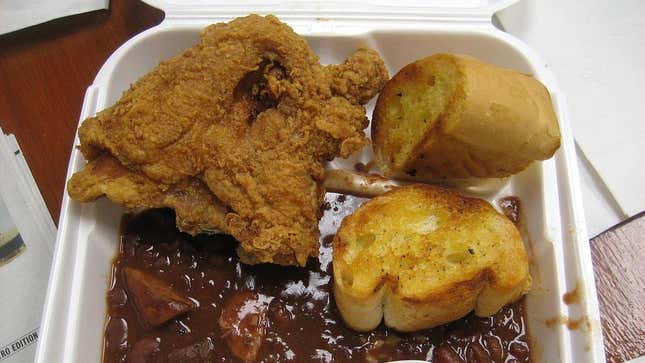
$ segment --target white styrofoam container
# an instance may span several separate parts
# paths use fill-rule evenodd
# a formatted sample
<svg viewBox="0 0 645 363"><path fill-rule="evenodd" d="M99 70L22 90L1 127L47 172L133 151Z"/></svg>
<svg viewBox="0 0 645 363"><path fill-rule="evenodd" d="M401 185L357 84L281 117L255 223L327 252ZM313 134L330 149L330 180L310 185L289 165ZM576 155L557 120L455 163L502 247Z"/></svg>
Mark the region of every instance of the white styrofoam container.
<svg viewBox="0 0 645 363"><path fill-rule="evenodd" d="M343 2L240 1L217 5L207 0L148 0L150 4L165 10L166 18L161 24L134 37L117 49L105 63L86 93L80 119L84 119L115 102L129 85L163 59L169 58L196 43L204 26L251 13L273 13L305 37L324 63L340 63L360 45L367 45L379 51L392 74L408 63L437 52L469 54L489 62L531 74L545 84L551 94L562 132L562 146L551 160L534 164L493 191L481 195L490 201L501 195L516 195L521 199L526 227L523 233L529 251L534 285L526 300L527 319L533 362L604 362L604 353L593 271L580 194L574 146L563 95L544 61L522 42L495 28L491 22L492 13L515 1L459 0L408 1L404 4L389 5L381 0ZM99 362L101 357L108 283L112 259L117 249L121 208L105 200L82 205L69 199L66 192L63 199L55 253L41 329L41 336L36 361L42 363L75 362ZM79 151L73 148L67 176L81 169L85 162ZM580 299L578 303L566 305L562 295L576 289ZM566 321L579 325L579 329L568 329ZM368 104L369 117L374 104Z"/></svg>

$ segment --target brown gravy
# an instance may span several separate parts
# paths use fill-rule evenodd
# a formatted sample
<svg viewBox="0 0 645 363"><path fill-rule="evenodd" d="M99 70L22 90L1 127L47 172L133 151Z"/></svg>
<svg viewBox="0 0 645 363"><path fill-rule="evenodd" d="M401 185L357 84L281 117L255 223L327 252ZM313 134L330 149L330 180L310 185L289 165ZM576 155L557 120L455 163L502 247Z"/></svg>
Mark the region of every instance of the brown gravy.
<svg viewBox="0 0 645 363"><path fill-rule="evenodd" d="M510 219L514 224L519 225L521 218L521 202L519 198L514 196L508 196L499 199L497 203L506 217Z"/></svg>
<svg viewBox="0 0 645 363"><path fill-rule="evenodd" d="M123 217L120 247L113 266L113 281L107 295L108 308L105 333L103 362L243 362L233 356L218 324L223 306L235 296L253 291L267 302L265 335L255 362L383 362L402 359L419 359L439 362L529 362L523 300L505 307L493 317L479 318L471 314L451 324L411 334L398 333L382 326L370 333L357 333L344 325L334 303L332 289L330 236L321 239L320 258L310 260L306 268L284 267L273 265L250 266L239 263L234 250L236 242L228 236L191 236L177 232L172 210L150 210L137 215ZM196 308L157 327L150 327L137 313L127 290L124 274L125 267L139 269L170 285L173 290L194 302ZM337 229L340 220L363 201L359 198L342 196L334 199L327 196L328 207L321 223L321 233Z"/></svg>

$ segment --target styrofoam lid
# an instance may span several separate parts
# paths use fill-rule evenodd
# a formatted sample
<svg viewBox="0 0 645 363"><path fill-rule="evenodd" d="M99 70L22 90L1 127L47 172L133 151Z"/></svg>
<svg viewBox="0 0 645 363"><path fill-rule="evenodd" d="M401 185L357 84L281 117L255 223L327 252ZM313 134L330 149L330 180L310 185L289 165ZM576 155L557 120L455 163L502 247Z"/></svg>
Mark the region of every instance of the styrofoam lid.
<svg viewBox="0 0 645 363"><path fill-rule="evenodd" d="M241 15L251 13L271 13L279 15L286 13L308 14L319 17L324 16L331 20L336 18L340 19L351 15L374 16L381 14L446 14L457 15L461 14L490 16L498 11L520 0L410 0L393 2L389 0L354 0L340 1L336 0L328 1L321 0L309 1L278 1L243 0L235 1L197 0L142 0L146 3L163 11L168 15L177 12L199 14L205 10L211 12L216 11L231 15Z"/></svg>

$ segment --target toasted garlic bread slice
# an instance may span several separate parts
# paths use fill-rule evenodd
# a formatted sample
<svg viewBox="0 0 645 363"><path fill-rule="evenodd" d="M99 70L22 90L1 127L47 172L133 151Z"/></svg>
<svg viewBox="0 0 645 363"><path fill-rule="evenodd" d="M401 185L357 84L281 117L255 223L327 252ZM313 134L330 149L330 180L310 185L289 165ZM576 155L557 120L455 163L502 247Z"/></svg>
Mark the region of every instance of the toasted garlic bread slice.
<svg viewBox="0 0 645 363"><path fill-rule="evenodd" d="M526 251L520 235L514 224L484 200L462 196L455 192L427 185L416 184L399 188L368 201L353 214L345 218L333 242L334 297L345 323L356 331L367 331L375 329L383 319L386 326L405 332L429 328L455 320L474 310L477 316L488 316L494 314L504 305L514 301L527 292L531 284Z"/></svg>
<svg viewBox="0 0 645 363"><path fill-rule="evenodd" d="M535 160L547 160L560 147L560 131L549 93L539 81L532 77L513 70L492 65L468 56L449 54L436 54L407 65L388 81L380 94L374 111L371 132L376 159L380 169L386 176L422 181L438 178L503 177L518 173Z"/></svg>

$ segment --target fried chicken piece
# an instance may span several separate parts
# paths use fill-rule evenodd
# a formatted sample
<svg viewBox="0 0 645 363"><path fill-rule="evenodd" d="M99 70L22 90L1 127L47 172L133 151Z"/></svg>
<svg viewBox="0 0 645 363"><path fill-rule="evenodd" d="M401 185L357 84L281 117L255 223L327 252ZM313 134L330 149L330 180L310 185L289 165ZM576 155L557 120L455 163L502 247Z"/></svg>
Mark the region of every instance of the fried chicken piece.
<svg viewBox="0 0 645 363"><path fill-rule="evenodd" d="M195 307L194 303L187 297L181 295L172 288L172 286L161 280L153 275L131 267L127 267L123 270L126 282L128 294L132 299L139 318L148 325L154 327L161 325L178 316L186 313Z"/></svg>
<svg viewBox="0 0 645 363"><path fill-rule="evenodd" d="M268 323L267 315L270 303L273 298L265 295L254 292L247 291L236 293L226 301L219 318L218 323L223 338L233 355L248 363L255 361L264 341L265 336Z"/></svg>
<svg viewBox="0 0 645 363"><path fill-rule="evenodd" d="M367 141L362 131L368 124L362 105L376 94L388 78L387 70L378 54L373 50L361 48L340 65L323 67L304 39L274 17L252 15L229 22L211 25L203 31L200 43L160 65L136 82L115 105L84 121L79 130L80 149L91 163L69 180L68 190L72 198L85 202L105 194L110 200L132 207L150 207L165 205L176 209L178 222L189 218L188 228L179 222L180 229L193 233L201 229L219 229L234 236L241 243L237 251L244 263L267 262L304 265L308 257L317 255L318 223L324 190L322 186L323 162L338 156L345 157L360 149ZM106 154L121 166L123 175L118 178L101 176L94 160ZM189 198L178 200L167 197L170 191L184 193L188 184L198 193L212 193L212 197L199 201ZM187 218L193 202L200 211ZM225 210L224 219L219 213Z"/></svg>
<svg viewBox="0 0 645 363"><path fill-rule="evenodd" d="M209 190L201 180L196 178L187 178L175 184L167 185L156 182L139 172L131 171L124 167L114 158L107 154L102 154L87 164L84 169L75 174L68 184L68 192L76 201L87 202L92 201L104 195L111 200L128 208L134 209L145 208L161 208L165 207L174 209L176 213L176 223L180 230L194 234L201 232L215 231L225 225L226 208L222 204Z"/></svg>

